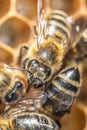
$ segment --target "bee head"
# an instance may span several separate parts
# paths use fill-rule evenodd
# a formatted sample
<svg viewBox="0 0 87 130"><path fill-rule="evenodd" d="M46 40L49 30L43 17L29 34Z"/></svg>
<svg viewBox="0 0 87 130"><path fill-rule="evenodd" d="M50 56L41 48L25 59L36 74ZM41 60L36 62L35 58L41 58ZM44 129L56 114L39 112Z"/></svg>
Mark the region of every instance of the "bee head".
<svg viewBox="0 0 87 130"><path fill-rule="evenodd" d="M48 79L49 79L51 72L51 71L50 67L49 67L43 63L42 63L39 61L35 59L32 60L27 63L27 67L26 67L29 73L27 73L28 75L28 83L33 87L38 87L44 84L44 82L45 84Z"/></svg>

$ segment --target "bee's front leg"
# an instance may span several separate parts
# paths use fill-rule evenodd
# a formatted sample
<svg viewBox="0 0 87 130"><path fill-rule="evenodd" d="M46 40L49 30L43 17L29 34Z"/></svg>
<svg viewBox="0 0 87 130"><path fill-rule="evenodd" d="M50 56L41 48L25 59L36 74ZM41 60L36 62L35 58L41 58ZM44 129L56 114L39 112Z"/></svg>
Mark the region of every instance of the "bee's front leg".
<svg viewBox="0 0 87 130"><path fill-rule="evenodd" d="M28 46L24 45L23 45L20 47L18 59L17 61L17 65L20 65L22 62L23 55L27 53L27 50L30 48Z"/></svg>

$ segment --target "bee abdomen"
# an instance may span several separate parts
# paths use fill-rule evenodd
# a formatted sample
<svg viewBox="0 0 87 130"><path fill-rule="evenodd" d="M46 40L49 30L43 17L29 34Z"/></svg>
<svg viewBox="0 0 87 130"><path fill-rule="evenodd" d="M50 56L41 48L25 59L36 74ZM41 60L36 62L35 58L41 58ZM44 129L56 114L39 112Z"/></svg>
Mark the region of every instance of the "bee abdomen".
<svg viewBox="0 0 87 130"><path fill-rule="evenodd" d="M63 42L61 41L68 42L70 41L70 36L71 28L70 24L67 19L68 15L67 17L67 14L60 10L56 10L58 11L52 11L54 12L50 14L48 18L47 23L48 27L47 25L48 29L48 36L49 36L56 38L58 41Z"/></svg>
<svg viewBox="0 0 87 130"><path fill-rule="evenodd" d="M44 102L43 107L46 109L51 107L51 112L53 115L61 117L62 116L67 112L69 111L75 99L78 95L80 87L80 77L78 69L79 68L73 67L68 69L63 71L55 77L54 78L52 82L45 91L46 91L46 92L48 96L46 101Z"/></svg>
<svg viewBox="0 0 87 130"><path fill-rule="evenodd" d="M74 96L72 97L76 97L78 95L80 88L80 75L78 69L79 68L73 67L71 68L70 68L66 70L63 71L54 78L51 85L48 87L48 89L50 92L52 96L61 91L65 93ZM52 94L53 93L55 94Z"/></svg>
<svg viewBox="0 0 87 130"><path fill-rule="evenodd" d="M80 75L79 71L77 67L74 67L70 68L61 72L54 80L53 82L56 83L58 83L59 87L57 88L61 88L59 89L64 91L64 92L69 94L73 96L74 97L76 97L78 95L80 88Z"/></svg>
<svg viewBox="0 0 87 130"><path fill-rule="evenodd" d="M66 92L68 90L75 93L78 91L78 88L67 81L62 78L58 77L54 80L57 82L58 82L58 83L61 87L61 91L63 87L63 90L64 88Z"/></svg>
<svg viewBox="0 0 87 130"><path fill-rule="evenodd" d="M28 113L23 113L19 115L18 114L15 118L14 117L12 121L12 125L14 129L15 130L17 129L18 130L22 129L20 130L59 130L59 128L57 124L50 118L42 114L36 113L30 113L26 112Z"/></svg>

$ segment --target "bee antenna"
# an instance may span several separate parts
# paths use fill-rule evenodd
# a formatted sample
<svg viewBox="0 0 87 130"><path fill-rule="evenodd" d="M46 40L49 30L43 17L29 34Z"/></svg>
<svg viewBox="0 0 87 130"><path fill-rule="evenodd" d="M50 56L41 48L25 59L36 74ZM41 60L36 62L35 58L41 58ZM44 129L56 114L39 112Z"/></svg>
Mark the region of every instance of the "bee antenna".
<svg viewBox="0 0 87 130"><path fill-rule="evenodd" d="M17 68L6 66L7 69L16 70L26 71L32 75L33 75L28 69L22 68ZM43 84L44 85L45 85L43 81L42 82L41 78L38 77L37 79L39 79Z"/></svg>
<svg viewBox="0 0 87 130"><path fill-rule="evenodd" d="M18 70L26 71L25 70L24 68L17 68L6 66L7 69Z"/></svg>
<svg viewBox="0 0 87 130"><path fill-rule="evenodd" d="M28 69L22 68L17 68L6 66L7 69L17 70L26 71L30 73L31 74L32 74Z"/></svg>

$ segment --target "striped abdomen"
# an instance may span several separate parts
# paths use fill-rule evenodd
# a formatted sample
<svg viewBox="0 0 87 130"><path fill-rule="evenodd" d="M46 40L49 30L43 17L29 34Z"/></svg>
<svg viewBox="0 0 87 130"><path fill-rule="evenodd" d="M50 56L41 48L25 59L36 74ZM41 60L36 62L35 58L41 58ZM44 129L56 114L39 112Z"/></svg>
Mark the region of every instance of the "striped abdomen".
<svg viewBox="0 0 87 130"><path fill-rule="evenodd" d="M50 118L42 114L34 113L24 112L20 112L22 113L10 117L6 120L1 120L0 118L0 128L3 130L59 130L59 126Z"/></svg>
<svg viewBox="0 0 87 130"><path fill-rule="evenodd" d="M46 90L45 90L48 96L48 97L44 104L43 105L44 111L45 109L47 114L48 113L48 115L54 115L52 116L57 117L57 119L64 115L65 113L69 111L75 99L78 95L80 88L80 75L78 69L75 67L71 67L73 68L70 68L66 70L63 71L55 77L54 78L51 84L51 86L50 84ZM48 108L49 108L51 109L47 109ZM48 110L48 112L46 111Z"/></svg>
<svg viewBox="0 0 87 130"><path fill-rule="evenodd" d="M50 36L55 38L61 43L62 42L68 44L70 40L71 34L70 35L71 31L71 26L68 20L67 21L67 17L68 17L66 13L61 10L54 10L48 17L47 21L47 25L48 31L47 32L48 38Z"/></svg>

